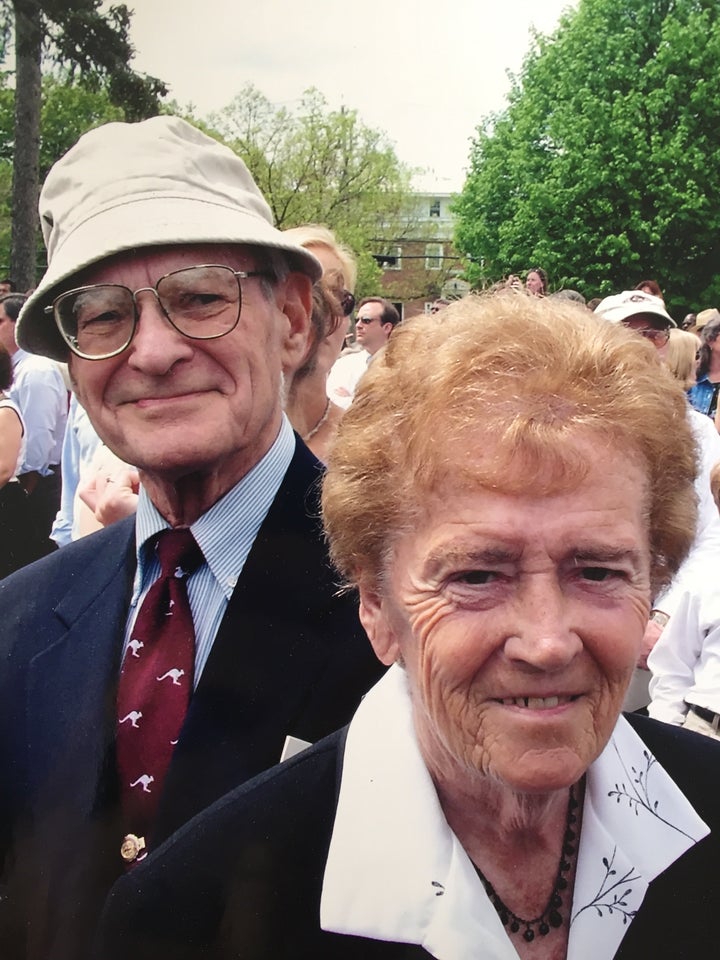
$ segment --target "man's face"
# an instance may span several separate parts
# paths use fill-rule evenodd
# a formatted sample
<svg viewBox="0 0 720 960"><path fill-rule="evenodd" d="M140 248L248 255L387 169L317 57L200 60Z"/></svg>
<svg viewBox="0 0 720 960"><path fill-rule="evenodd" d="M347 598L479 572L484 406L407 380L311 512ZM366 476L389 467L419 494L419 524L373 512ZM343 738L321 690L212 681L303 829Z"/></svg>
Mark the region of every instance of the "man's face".
<svg viewBox="0 0 720 960"><path fill-rule="evenodd" d="M623 325L629 329L633 330L653 344L657 351L660 358L664 360L667 353L669 338L669 327L666 321L661 316L650 314L639 314L622 321Z"/></svg>
<svg viewBox="0 0 720 960"><path fill-rule="evenodd" d="M151 475L172 481L191 474L212 475L221 491L227 490L263 456L276 437L280 425L282 373L293 371L303 358L307 340L311 283L306 276L294 273L277 285L269 301L258 278L241 279L242 307L238 326L224 337L212 340L193 340L182 335L166 320L152 291L138 294L139 323L130 346L117 357L93 361L71 356L69 369L78 397L103 441L122 459ZM240 247L206 245L151 249L119 256L91 268L79 278L79 284L120 283L134 290L151 287L166 273L199 264L216 263L251 272L256 266L251 253Z"/></svg>
<svg viewBox="0 0 720 960"><path fill-rule="evenodd" d="M532 491L519 495L460 483L424 500L420 521L396 541L381 584L360 582L361 618L379 657L387 664L400 657L406 668L421 751L436 782L460 784L487 776L522 792L542 792L573 784L604 748L620 712L626 687L633 671L648 616L650 597L646 474L625 449L607 447L599 464L594 443L576 445L590 465L587 476L573 489L537 496ZM458 457L456 476L468 471L468 457ZM475 450L488 441L480 435Z"/></svg>
<svg viewBox="0 0 720 960"><path fill-rule="evenodd" d="M356 337L361 346L372 355L385 345L392 331L392 324L388 323L382 324L380 319L383 311L382 303L370 302L359 308L356 318Z"/></svg>
<svg viewBox="0 0 720 960"><path fill-rule="evenodd" d="M0 283L0 296L3 296L12 292L10 283Z"/></svg>

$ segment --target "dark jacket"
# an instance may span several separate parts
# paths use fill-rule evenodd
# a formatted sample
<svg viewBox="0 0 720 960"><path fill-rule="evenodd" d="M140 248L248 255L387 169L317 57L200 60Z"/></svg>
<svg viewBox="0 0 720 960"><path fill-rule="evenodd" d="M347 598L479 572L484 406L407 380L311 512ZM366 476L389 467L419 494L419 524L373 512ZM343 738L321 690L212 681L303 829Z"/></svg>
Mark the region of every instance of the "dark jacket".
<svg viewBox="0 0 720 960"><path fill-rule="evenodd" d="M0 583L0 808L0 956L5 960L82 960L107 891L124 869L119 851L124 831L119 816L114 747L115 697L127 613L135 568L134 521L129 519L71 545ZM317 483L322 468L301 442L249 554L193 698L167 778L153 839L157 843L230 789L277 763L287 734L314 742L348 721L361 697L383 672L359 624L354 599L338 596L318 520Z"/></svg>
<svg viewBox="0 0 720 960"><path fill-rule="evenodd" d="M341 731L302 754L237 789L189 823L133 873L116 884L106 905L95 960L349 960L407 960L429 956L422 947L323 932L318 919L323 875L334 820L346 733ZM697 960L717 953L716 915L720 906L720 889L715 879L720 856L720 743L652 720L630 716L631 724L710 826L712 832L654 880L617 953L616 960ZM483 960L482 944L478 944L477 960Z"/></svg>

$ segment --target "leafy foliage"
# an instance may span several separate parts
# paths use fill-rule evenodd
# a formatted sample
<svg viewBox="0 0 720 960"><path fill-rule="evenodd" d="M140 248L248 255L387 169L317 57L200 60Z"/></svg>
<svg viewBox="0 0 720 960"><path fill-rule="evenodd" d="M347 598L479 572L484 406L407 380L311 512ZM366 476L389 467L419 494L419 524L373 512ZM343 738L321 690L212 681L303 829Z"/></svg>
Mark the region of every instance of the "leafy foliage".
<svg viewBox="0 0 720 960"><path fill-rule="evenodd" d="M367 252L369 238L377 239L379 221L383 225L382 233L395 240L409 234L414 221L410 200L410 180L412 171L399 162L394 150L384 134L363 124L356 111L344 108L331 110L322 94L315 89L307 90L295 111L275 106L252 85L247 85L226 109L210 118L210 124L221 138L244 159L271 207L278 227L285 228L310 223L322 223L334 230L337 236L359 254L359 291L376 288L380 270Z"/></svg>
<svg viewBox="0 0 720 960"><path fill-rule="evenodd" d="M101 87L95 91L83 83L64 82L53 77L43 79L39 160L40 177L44 178L49 169L86 131L103 123L126 119L124 111L110 102L108 91ZM11 202L12 163L14 150L14 92L0 80L0 275L5 276L10 272ZM42 266L44 255L42 244L38 241L38 264Z"/></svg>
<svg viewBox="0 0 720 960"><path fill-rule="evenodd" d="M157 79L135 73L129 65L135 54L128 35L131 13L123 3L103 9L101 0L0 0L0 52L4 57L8 49L13 20L16 67L15 114L13 140L12 220L11 269L14 277L23 288L35 282L37 222L35 209L39 187L40 165L39 161L42 87L41 69L59 69L72 78L81 78L88 90L105 90L111 102L121 107L127 120L137 120L159 113L159 98L167 93L165 85Z"/></svg>
<svg viewBox="0 0 720 960"><path fill-rule="evenodd" d="M11 206L10 202L11 192L12 167L9 161L0 158L0 278L9 275L10 271L11 219Z"/></svg>
<svg viewBox="0 0 720 960"><path fill-rule="evenodd" d="M650 276L658 280L671 303L701 307L720 299L720 274L714 254L715 238L720 228L720 182L714 172L714 158L720 146L720 89L713 79L720 54L720 8L714 0L581 0L577 9L564 15L556 32L550 37L538 36L510 93L508 109L481 122L472 150L470 173L456 205L458 248L474 258L474 280L486 281L539 264L548 270L554 287L572 286L591 297L629 287Z"/></svg>
<svg viewBox="0 0 720 960"><path fill-rule="evenodd" d="M159 113L159 99L167 94L167 87L161 80L134 72L130 65L135 53L129 38L131 12L125 4L118 4L102 10L102 0L44 0L41 4L45 34L44 58L47 66L51 64L62 68L64 74L72 80L82 80L90 89L97 89L104 86L112 103L122 107L128 121L144 119Z"/></svg>

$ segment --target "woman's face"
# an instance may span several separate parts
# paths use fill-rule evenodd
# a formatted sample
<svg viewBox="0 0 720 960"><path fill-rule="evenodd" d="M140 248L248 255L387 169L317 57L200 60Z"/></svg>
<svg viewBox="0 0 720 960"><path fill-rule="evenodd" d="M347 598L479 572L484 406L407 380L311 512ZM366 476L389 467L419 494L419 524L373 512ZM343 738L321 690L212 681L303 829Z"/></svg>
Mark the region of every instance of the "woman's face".
<svg viewBox="0 0 720 960"><path fill-rule="evenodd" d="M531 271L527 274L526 281L526 288L528 292L536 296L542 295L544 292L544 287L542 279L536 271Z"/></svg>
<svg viewBox="0 0 720 960"><path fill-rule="evenodd" d="M427 501L421 521L394 546L382 589L360 581L361 617L379 657L387 664L401 658L406 668L413 700L414 720L424 758L438 785L470 790L479 777L489 777L513 789L531 793L558 789L576 781L604 748L618 716L640 647L650 607L650 560L646 514L646 474L621 450L604 453L600 460L589 444L582 448L592 466L585 480L573 490L546 496L508 494L480 487L446 490Z"/></svg>
<svg viewBox="0 0 720 960"><path fill-rule="evenodd" d="M317 362L323 369L328 370L338 358L345 344L345 339L348 333L350 325L350 318L343 315L337 319L337 325L334 331L325 338L319 348ZM331 249L323 245L316 245L308 244L307 248L320 262L323 268L323 275L330 274L342 277L345 283L342 262Z"/></svg>

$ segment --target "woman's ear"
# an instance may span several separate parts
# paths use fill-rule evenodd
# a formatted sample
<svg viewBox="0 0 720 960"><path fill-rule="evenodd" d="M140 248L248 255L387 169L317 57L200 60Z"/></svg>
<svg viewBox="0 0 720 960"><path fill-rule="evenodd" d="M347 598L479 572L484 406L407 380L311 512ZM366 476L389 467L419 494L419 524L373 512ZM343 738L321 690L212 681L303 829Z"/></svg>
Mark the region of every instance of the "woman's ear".
<svg viewBox="0 0 720 960"><path fill-rule="evenodd" d="M385 665L390 665L400 658L400 650L392 624L392 619L389 615L389 602L381 596L374 584L360 583L359 588L360 599L359 616L362 624L369 638L378 659Z"/></svg>

